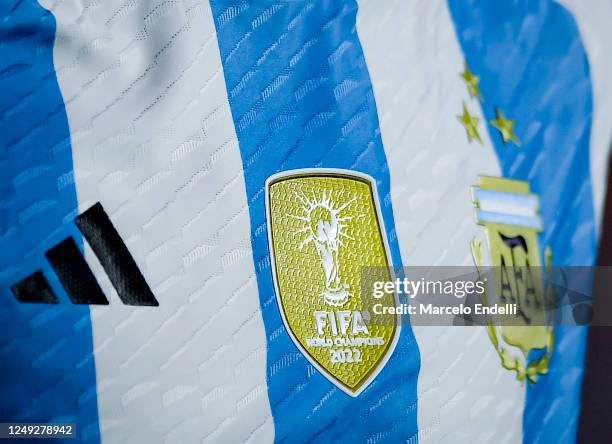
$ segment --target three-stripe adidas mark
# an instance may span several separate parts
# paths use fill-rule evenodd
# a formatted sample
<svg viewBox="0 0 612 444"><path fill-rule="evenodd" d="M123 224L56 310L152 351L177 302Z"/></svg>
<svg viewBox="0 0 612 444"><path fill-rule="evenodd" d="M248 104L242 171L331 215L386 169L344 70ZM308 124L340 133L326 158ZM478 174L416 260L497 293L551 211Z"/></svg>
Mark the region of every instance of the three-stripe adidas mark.
<svg viewBox="0 0 612 444"><path fill-rule="evenodd" d="M101 204L99 202L75 218L75 223L101 264L123 303L127 305L144 306L158 306L159 304L126 246ZM66 292L74 304L106 305L109 303L73 238L69 236L44 254L57 275ZM21 302L58 303L59 301L42 271L38 270L11 287L17 299Z"/></svg>

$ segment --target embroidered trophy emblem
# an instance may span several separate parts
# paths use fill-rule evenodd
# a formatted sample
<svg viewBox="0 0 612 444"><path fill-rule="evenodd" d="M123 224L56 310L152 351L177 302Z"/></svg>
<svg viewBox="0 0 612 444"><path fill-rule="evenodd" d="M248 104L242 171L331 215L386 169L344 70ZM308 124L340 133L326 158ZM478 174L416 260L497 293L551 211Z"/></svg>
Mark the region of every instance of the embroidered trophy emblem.
<svg viewBox="0 0 612 444"><path fill-rule="evenodd" d="M369 316L362 309L361 275L365 266L375 275L370 278L382 281L390 280L390 262L383 223L379 211L375 182L368 176L350 171L338 170L296 170L282 173L269 178L266 185L268 235L278 304L286 328L297 347L324 376L351 396L357 396L373 379L383 367L394 348L399 334L399 323L390 322L380 325L368 322ZM381 302L393 306L396 302L397 294L387 294Z"/></svg>

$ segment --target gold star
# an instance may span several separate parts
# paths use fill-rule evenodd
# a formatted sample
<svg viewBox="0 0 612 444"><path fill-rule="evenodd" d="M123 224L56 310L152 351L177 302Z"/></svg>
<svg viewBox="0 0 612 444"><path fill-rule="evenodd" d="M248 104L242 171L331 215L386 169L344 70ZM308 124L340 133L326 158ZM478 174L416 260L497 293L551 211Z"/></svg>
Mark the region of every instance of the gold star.
<svg viewBox="0 0 612 444"><path fill-rule="evenodd" d="M457 117L466 130L470 144L474 139L478 140L482 145L482 141L478 129L479 118L471 115L468 110L464 101L463 104L463 114Z"/></svg>
<svg viewBox="0 0 612 444"><path fill-rule="evenodd" d="M505 144L506 144L511 140L516 146L520 147L521 145L520 141L514 132L515 121L507 118L498 107L496 109L497 118L491 120L490 122L494 127L500 131L502 137Z"/></svg>
<svg viewBox="0 0 612 444"><path fill-rule="evenodd" d="M481 101L483 101L483 97L481 92L479 88L479 83L480 77L473 74L466 62L464 72L460 75L465 81L471 98L476 98Z"/></svg>

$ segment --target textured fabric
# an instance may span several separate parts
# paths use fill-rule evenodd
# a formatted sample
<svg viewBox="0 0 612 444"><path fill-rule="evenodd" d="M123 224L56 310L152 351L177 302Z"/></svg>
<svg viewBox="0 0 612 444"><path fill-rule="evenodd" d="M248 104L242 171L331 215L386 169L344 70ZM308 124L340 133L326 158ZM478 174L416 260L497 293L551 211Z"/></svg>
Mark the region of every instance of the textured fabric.
<svg viewBox="0 0 612 444"><path fill-rule="evenodd" d="M115 0L95 3L74 1L44 1L58 21L54 60L70 126L80 214L100 202L159 303L159 307L124 306L98 259L86 243L85 255L110 304L91 308L97 379L89 382L96 391L102 440L108 442L221 442L270 441L274 434L266 390L266 351L250 243L250 224L241 162L224 83L214 25L208 3L194 0L184 2Z"/></svg>
<svg viewBox="0 0 612 444"><path fill-rule="evenodd" d="M0 93L0 320L3 329L0 339L0 420L4 422L75 422L83 442L96 442L99 438L96 381L89 307L72 305L50 265L45 259L45 252L71 234L82 249L82 240L73 220L77 207L69 127L62 97L54 69L53 53L56 24L54 16L34 1L7 1L0 5ZM18 303L10 287L35 272L42 272L61 303L56 305Z"/></svg>
<svg viewBox="0 0 612 444"><path fill-rule="evenodd" d="M529 180L531 189L541 196L541 213L545 226L539 243L551 248L556 266L579 266L594 265L596 257L596 231L590 174L589 149L592 115L592 89L587 58L573 18L563 7L552 1L544 2L519 1L510 6L503 2L466 2L450 1L450 5L468 64L481 76L481 89L486 101L482 105L484 115L490 120L496 118L493 104L517 119L517 131L521 133L522 149L518 150L505 146L499 134L492 137L505 177ZM555 438L562 442L575 440L580 398L580 391L586 335L586 329L577 327L560 327L556 329L556 344L549 374L536 384L528 385L524 421L524 442L550 442L551 437L564 431Z"/></svg>
<svg viewBox="0 0 612 444"><path fill-rule="evenodd" d="M251 234L264 322L268 338L268 388L277 442L334 442L338 439L357 442L384 438L393 441L407 440L416 434L416 382L419 363L418 351L410 327L404 327L395 352L374 383L357 398L352 398L335 387L313 368L293 344L285 330L274 294L266 230L263 187L266 179L279 171L310 167L345 168L369 174L376 179L394 265L401 266L391 204L388 197L390 187L387 160L382 146L373 93L359 41L354 27L357 5L352 2L325 1L268 5L263 2L244 7L237 16L228 20L233 2L213 1L212 6L215 17L224 71L243 161L252 228Z"/></svg>
<svg viewBox="0 0 612 444"><path fill-rule="evenodd" d="M535 384L520 381L503 366L484 328L405 327L387 364L362 393L352 398L323 376L294 345L281 319L273 282L265 212L265 181L273 174L297 168L342 168L373 176L394 266L473 265L469 242L486 234L476 222L470 189L482 175L525 180L540 200L542 226L540 247L551 247L555 265L590 265L594 260L605 175L604 162L612 141L612 33L609 1L373 0L252 1L208 0L9 0L0 5L0 316L0 421L76 422L79 442L162 442L166 443L265 442L553 443L575 441L585 341L583 329L559 329L550 371ZM134 287L120 277L127 270L101 248L110 238L121 247L140 289L148 288L160 306L128 306L123 299ZM113 228L84 240L74 220L92 208L103 210ZM492 122L500 109L515 122L520 145L505 142ZM102 290L92 302L108 299L108 305L76 305L66 292L79 292L85 285ZM465 108L478 120L479 139L470 140L458 117ZM482 99L471 96L462 75L467 66L478 76ZM77 268L83 280L66 281Z"/></svg>
<svg viewBox="0 0 612 444"><path fill-rule="evenodd" d="M459 74L464 68L464 56L456 36L452 19L444 1L390 1L383 9L377 1L359 2L357 28L373 83L385 151L388 157L391 180L391 194L400 249L405 266L473 266L469 245L473 238L482 234L482 228L474 223L474 210L469 190L480 174L500 176L500 167L488 133L482 132L482 144L470 143L456 117L461 111L462 103L471 101L468 91ZM418 383L418 420L419 438L425 442L488 442L503 429L506 442L520 442L522 438L522 415L525 397L525 389L511 373L502 368L486 331L480 328L415 327L414 331L421 355L421 366ZM482 120L481 111L472 105L471 110Z"/></svg>

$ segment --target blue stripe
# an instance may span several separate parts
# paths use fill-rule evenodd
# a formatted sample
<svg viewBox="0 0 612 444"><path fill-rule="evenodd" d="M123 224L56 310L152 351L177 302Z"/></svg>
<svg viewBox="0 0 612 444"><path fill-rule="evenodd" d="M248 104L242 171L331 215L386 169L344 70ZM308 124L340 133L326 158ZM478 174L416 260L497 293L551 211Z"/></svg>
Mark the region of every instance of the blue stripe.
<svg viewBox="0 0 612 444"><path fill-rule="evenodd" d="M544 227L540 240L540 247L551 246L554 264L558 266L594 264L596 256L596 236L589 166L589 145L592 111L592 89L587 58L576 24L569 12L552 0L518 0L511 2L504 0L448 0L461 45L470 68L482 78L480 84L484 99L482 109L487 120L495 119L495 107L500 107L505 115L516 120L516 132L522 143L522 148L503 144L498 131L489 124L488 129L500 162L504 176L529 181L532 190L541 197L541 211ZM577 327L556 328L556 344L549 374L528 387L524 421L524 442L571 442L575 440L579 408L586 329Z"/></svg>
<svg viewBox="0 0 612 444"><path fill-rule="evenodd" d="M358 397L352 398L336 388L312 367L294 345L284 328L275 298L266 233L264 185L268 176L284 170L311 167L345 168L369 174L376 179L393 261L396 266L401 265L389 195L390 183L387 161L382 144L372 87L355 27L357 5L353 0L337 1L327 0L307 2L242 2L212 0L212 4L229 98L242 156L252 228L252 243L267 342L268 388L277 441L304 442L315 439L319 442L363 442L368 439L400 442L417 434L416 387L420 358L412 331L409 327L403 328L397 348L384 369L370 386Z"/></svg>
<svg viewBox="0 0 612 444"><path fill-rule="evenodd" d="M519 226L528 227L540 230L542 227L542 223L540 218L536 216L532 217L518 216L502 213L478 210L476 214L478 222L487 222L496 223Z"/></svg>
<svg viewBox="0 0 612 444"><path fill-rule="evenodd" d="M76 422L81 442L100 442L91 325L88 306L73 306L44 257L45 251L71 234L82 248L82 240L72 221L77 209L68 123L53 64L53 47L56 27L54 16L32 0L10 0L0 4L0 157L0 323L2 330L0 343L0 421ZM18 304L9 287L39 269L43 271L60 301L59 305Z"/></svg>
<svg viewBox="0 0 612 444"><path fill-rule="evenodd" d="M529 209L533 209L534 213L539 209L539 200L538 196L531 194L526 195L522 194L489 190L487 189L477 188L473 191L475 199L480 200L490 199L500 203Z"/></svg>

